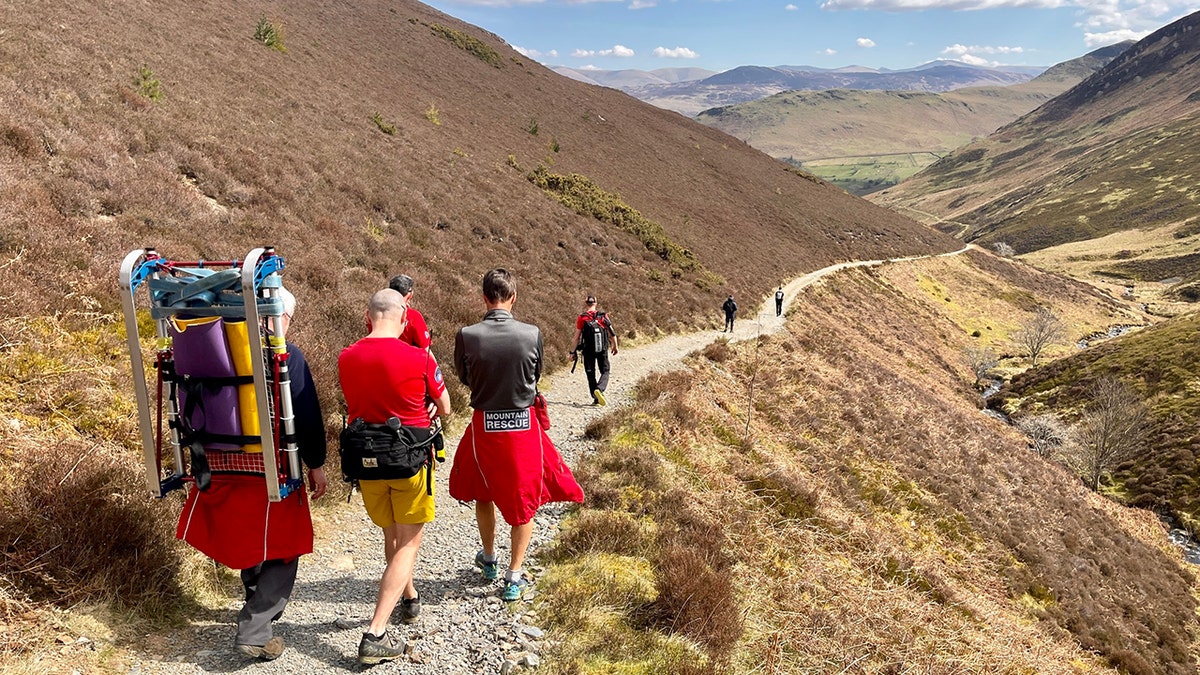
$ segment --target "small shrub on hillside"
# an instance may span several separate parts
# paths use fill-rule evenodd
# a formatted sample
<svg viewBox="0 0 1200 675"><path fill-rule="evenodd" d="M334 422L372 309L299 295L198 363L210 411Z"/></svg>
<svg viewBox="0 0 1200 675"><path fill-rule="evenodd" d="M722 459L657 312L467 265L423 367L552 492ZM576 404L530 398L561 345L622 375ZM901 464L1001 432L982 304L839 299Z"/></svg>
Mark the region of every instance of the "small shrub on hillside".
<svg viewBox="0 0 1200 675"><path fill-rule="evenodd" d="M390 123L385 122L381 114L377 112L372 114L371 119L379 130L388 135L394 135L396 131L395 125Z"/></svg>
<svg viewBox="0 0 1200 675"><path fill-rule="evenodd" d="M826 183L822 179L806 171L800 169L796 167L789 166L785 168L789 172L816 184L820 185Z"/></svg>
<svg viewBox="0 0 1200 675"><path fill-rule="evenodd" d="M461 31L450 28L440 24L435 23L430 25L431 30L457 47L466 51L482 61L497 68L503 67L503 59L494 49L478 39Z"/></svg>
<svg viewBox="0 0 1200 675"><path fill-rule="evenodd" d="M552 139L548 147L554 153L560 153L560 144L556 139Z"/></svg>
<svg viewBox="0 0 1200 675"><path fill-rule="evenodd" d="M1173 236L1174 238L1181 239L1200 234L1200 219L1193 219L1184 224L1174 231Z"/></svg>
<svg viewBox="0 0 1200 675"><path fill-rule="evenodd" d="M147 65L142 64L133 79L134 90L141 96L146 99L154 102L158 102L164 98L164 94L160 80L157 79L152 71Z"/></svg>
<svg viewBox="0 0 1200 675"><path fill-rule="evenodd" d="M436 126L441 126L440 113L435 104L431 103L430 107L425 112L426 119Z"/></svg>
<svg viewBox="0 0 1200 675"><path fill-rule="evenodd" d="M754 469L738 476L751 492L768 503L785 518L803 520L816 517L819 505L819 495L817 491L801 484L787 472L779 470L764 472L762 465L755 465Z"/></svg>
<svg viewBox="0 0 1200 675"><path fill-rule="evenodd" d="M531 119L528 124L526 130L532 135L536 136L539 132L539 127L538 123L536 119Z"/></svg>
<svg viewBox="0 0 1200 675"><path fill-rule="evenodd" d="M654 529L647 519L640 519L629 513L617 511L583 509L570 522L570 526L563 530L549 557L553 559L565 559L595 552L605 552L630 556L644 556L650 550L654 536Z"/></svg>
<svg viewBox="0 0 1200 675"><path fill-rule="evenodd" d="M264 15L260 17L253 35L254 40L281 53L285 53L287 49L284 43L282 24L276 25Z"/></svg>
<svg viewBox="0 0 1200 675"><path fill-rule="evenodd" d="M708 359L716 363L724 363L734 356L734 352L727 339L719 339L709 344L702 350L702 354Z"/></svg>
<svg viewBox="0 0 1200 675"><path fill-rule="evenodd" d="M12 148L20 155L27 158L36 156L42 153L43 148L36 135L24 127L14 126L6 126L0 133L0 142Z"/></svg>
<svg viewBox="0 0 1200 675"><path fill-rule="evenodd" d="M713 656L727 655L741 636L743 628L741 613L733 610L738 606L730 575L714 569L690 543L682 541L661 551L655 560L658 596L648 612L658 625L697 641Z"/></svg>

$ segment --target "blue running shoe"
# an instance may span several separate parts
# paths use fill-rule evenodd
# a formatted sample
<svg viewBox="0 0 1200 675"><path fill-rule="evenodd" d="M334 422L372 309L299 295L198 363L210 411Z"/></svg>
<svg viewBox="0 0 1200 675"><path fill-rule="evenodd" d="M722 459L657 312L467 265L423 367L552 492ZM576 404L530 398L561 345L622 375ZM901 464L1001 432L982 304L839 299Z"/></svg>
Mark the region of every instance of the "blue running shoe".
<svg viewBox="0 0 1200 675"><path fill-rule="evenodd" d="M498 578L499 574L498 565L498 561L494 560L490 562L486 560L484 551L482 549L478 551L474 561L475 566L481 570L483 578L490 581Z"/></svg>
<svg viewBox="0 0 1200 675"><path fill-rule="evenodd" d="M504 602L514 602L522 598L530 583L524 577L520 577L515 581L506 581L501 597Z"/></svg>

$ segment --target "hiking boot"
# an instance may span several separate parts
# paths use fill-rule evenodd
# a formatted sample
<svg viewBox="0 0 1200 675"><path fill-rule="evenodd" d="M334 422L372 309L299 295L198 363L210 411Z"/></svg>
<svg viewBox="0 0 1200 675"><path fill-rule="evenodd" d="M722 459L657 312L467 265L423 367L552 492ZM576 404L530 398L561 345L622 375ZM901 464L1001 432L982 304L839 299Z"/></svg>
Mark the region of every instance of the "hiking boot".
<svg viewBox="0 0 1200 675"><path fill-rule="evenodd" d="M404 641L389 630L385 630L383 636L377 637L368 632L364 633L360 641L358 652L358 663L365 665L375 665L385 661L389 661L398 658L404 654L405 646Z"/></svg>
<svg viewBox="0 0 1200 675"><path fill-rule="evenodd" d="M606 406L606 400L604 394L601 390L597 389L593 391L593 397L597 404L601 406Z"/></svg>
<svg viewBox="0 0 1200 675"><path fill-rule="evenodd" d="M475 558L474 564L481 570L483 578L490 581L497 579L499 575L498 564L498 560L487 561L484 556L484 552L481 548L478 552Z"/></svg>
<svg viewBox="0 0 1200 675"><path fill-rule="evenodd" d="M260 646L240 644L236 645L239 652L248 657L263 660L273 660L279 657L284 650L285 644L283 639L277 635L268 640L266 644Z"/></svg>
<svg viewBox="0 0 1200 675"><path fill-rule="evenodd" d="M501 594L501 599L505 602L514 602L520 600L529 586L529 582L523 576L514 581L506 581L504 588Z"/></svg>
<svg viewBox="0 0 1200 675"><path fill-rule="evenodd" d="M421 611L421 604L419 596L411 598L402 598L400 603L401 615L401 622L407 624L411 624L417 621Z"/></svg>

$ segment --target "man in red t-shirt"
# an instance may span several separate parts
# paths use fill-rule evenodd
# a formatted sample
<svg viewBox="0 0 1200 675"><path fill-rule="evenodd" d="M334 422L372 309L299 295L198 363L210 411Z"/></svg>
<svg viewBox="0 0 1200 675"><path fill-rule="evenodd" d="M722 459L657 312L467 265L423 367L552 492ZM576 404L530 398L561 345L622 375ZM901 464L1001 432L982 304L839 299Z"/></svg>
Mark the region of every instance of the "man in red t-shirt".
<svg viewBox="0 0 1200 675"><path fill-rule="evenodd" d="M415 347L399 339L406 325L406 309L403 296L395 290L385 289L374 294L369 303L367 317L370 334L343 350L338 361L339 378L347 406L347 417L352 420L362 418L366 423L381 424L396 416L404 426L429 428L432 422L426 408L426 399L432 400L438 415L449 415L450 403L440 368L428 350ZM420 610L419 598L411 580L424 526L434 518L434 497L428 493L426 472L434 470L431 464L411 478L388 480L364 480L359 483L366 509L373 522L383 529L387 566L382 576L374 616L359 645L359 662L369 665L397 658L403 654L403 640L387 629L390 616L397 603L402 601L402 621L415 622Z"/></svg>
<svg viewBox="0 0 1200 675"><path fill-rule="evenodd" d="M428 349L431 344L431 333L422 314L411 305L414 288L414 281L410 276L401 274L393 277L389 283L389 288L398 292L403 296L407 310L407 323L404 331L400 337L403 341L422 349Z"/></svg>

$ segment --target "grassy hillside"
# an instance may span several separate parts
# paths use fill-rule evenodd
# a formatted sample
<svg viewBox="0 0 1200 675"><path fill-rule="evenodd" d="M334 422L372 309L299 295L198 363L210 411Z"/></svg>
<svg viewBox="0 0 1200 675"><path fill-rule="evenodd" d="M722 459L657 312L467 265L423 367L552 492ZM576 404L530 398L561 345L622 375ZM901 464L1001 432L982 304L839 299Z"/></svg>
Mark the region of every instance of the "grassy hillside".
<svg viewBox="0 0 1200 675"><path fill-rule="evenodd" d="M1170 513L1194 532L1200 531L1200 466L1196 463L1200 424L1200 315L1192 314L1106 343L1068 358L1026 372L1013 379L997 396L994 404L1011 412L1052 412L1069 421L1078 417L1080 401L1100 377L1115 375L1133 386L1150 407L1150 418L1144 448L1133 458L1117 466L1108 485L1117 497L1134 505Z"/></svg>
<svg viewBox="0 0 1200 675"><path fill-rule="evenodd" d="M1200 143L1200 99L1194 94L1200 48L1200 15L1193 14L1152 34L1124 52L1097 73L1035 111L982 140L959 149L901 185L872 196L872 200L924 218L929 222L952 221L968 225L965 238L986 243L1005 241L1021 253L1132 229L1150 229L1186 223L1200 214L1190 167Z"/></svg>
<svg viewBox="0 0 1200 675"><path fill-rule="evenodd" d="M1192 311L1195 302L1200 299L1197 257L1200 246L1200 223L1193 221L1182 226L1174 224L1152 229L1124 230L1093 239L1057 245L1022 255L1023 260L1043 269L1085 280L1115 296L1121 296L1143 304L1156 315L1171 316Z"/></svg>
<svg viewBox="0 0 1200 675"><path fill-rule="evenodd" d="M174 503L148 503L133 470L138 460L122 331L117 319L117 265L126 251L148 245L175 259L239 257L256 245L274 244L287 261L286 282L300 301L291 335L306 351L331 422L338 413L333 360L342 347L362 335L365 298L400 270L416 277L416 302L435 332L434 353L448 361L454 330L481 315L478 280L489 267L514 269L521 292L517 314L544 327L548 361L565 362L573 315L586 292L596 293L632 340L716 322L718 301L728 292L757 296L780 279L839 260L947 250L954 245L937 232L800 175L723 134L610 91L572 82L517 54L496 37L410 0L334 3L308 0L269 6L237 0L137 3L103 0L75 6L39 1L6 4L0 51L0 344L6 352L0 398L0 624L0 656L29 646L8 630L9 621L47 629L30 607L110 598L152 615L179 603L192 556L170 541ZM93 513L90 520L44 514Z"/></svg>
<svg viewBox="0 0 1200 675"><path fill-rule="evenodd" d="M1121 308L1084 288L990 256L974 254L840 274L798 297L785 334L736 345L717 344L692 357L687 369L646 381L637 405L590 429L605 445L582 474L592 500L564 529L540 615L557 622L563 673L732 672L1195 673L1195 578L1153 514L1124 508L1085 489L1072 474L1032 453L1016 430L983 414L959 350L980 340L971 336L975 315L999 318L1027 314L1030 300L1049 303L1078 329L1120 317Z"/></svg>
<svg viewBox="0 0 1200 675"><path fill-rule="evenodd" d="M990 133L1053 98L1105 65L1131 42L1105 48L1054 67L1034 80L1010 86L969 87L942 93L856 90L789 91L756 101L702 111L695 119L737 137L772 156L786 159L859 195L887 187L916 173L954 149Z"/></svg>

